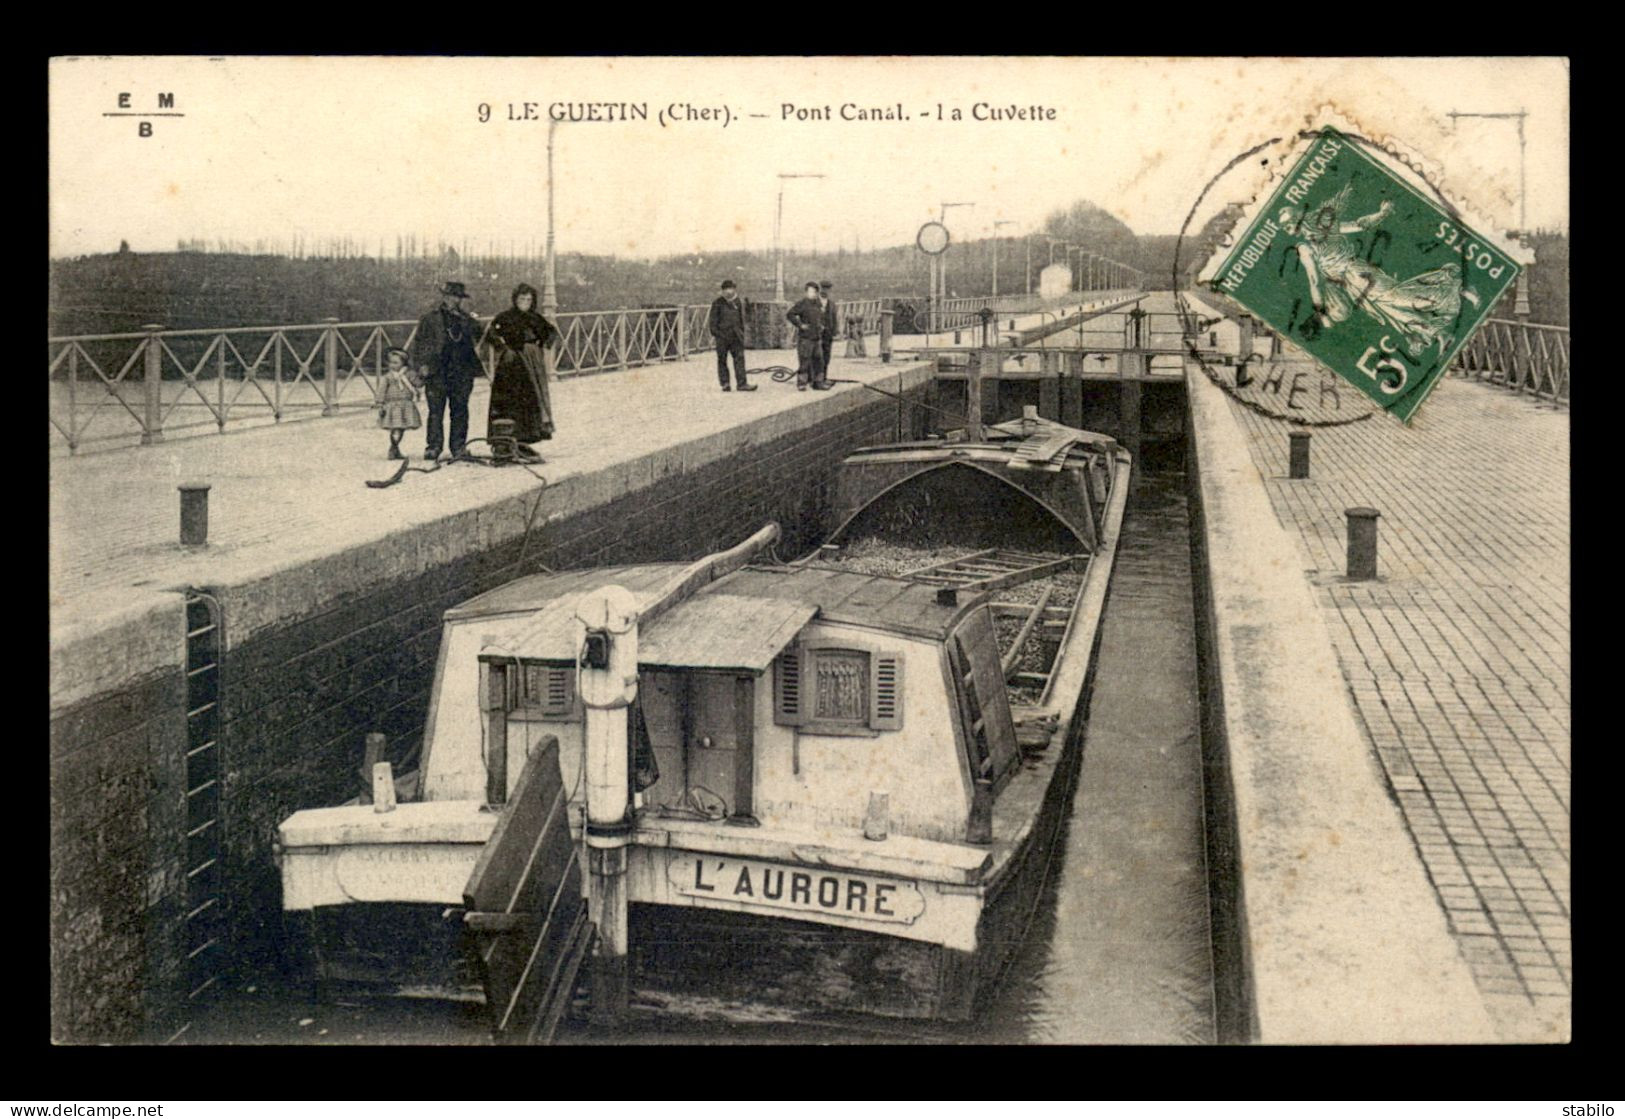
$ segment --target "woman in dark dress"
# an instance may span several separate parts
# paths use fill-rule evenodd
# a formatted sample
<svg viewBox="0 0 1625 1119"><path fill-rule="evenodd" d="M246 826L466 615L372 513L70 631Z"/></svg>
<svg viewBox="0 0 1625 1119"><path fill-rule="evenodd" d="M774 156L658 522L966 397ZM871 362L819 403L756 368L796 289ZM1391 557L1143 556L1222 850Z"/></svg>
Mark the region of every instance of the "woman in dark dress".
<svg viewBox="0 0 1625 1119"><path fill-rule="evenodd" d="M496 350L487 429L497 419L514 421L516 441L524 445L551 438L554 428L544 353L559 336L554 326L535 310L538 294L534 287L521 283L513 291L511 308L496 316L490 327L489 339Z"/></svg>

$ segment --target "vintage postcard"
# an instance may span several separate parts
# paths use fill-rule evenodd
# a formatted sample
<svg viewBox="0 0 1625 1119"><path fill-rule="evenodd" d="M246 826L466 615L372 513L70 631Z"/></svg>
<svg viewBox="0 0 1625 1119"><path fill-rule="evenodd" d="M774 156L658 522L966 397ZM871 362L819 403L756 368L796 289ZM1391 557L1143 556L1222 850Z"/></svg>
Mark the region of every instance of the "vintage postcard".
<svg viewBox="0 0 1625 1119"><path fill-rule="evenodd" d="M940 1043L1061 1044L1554 1043L1570 1041L1569 70L1564 58L598 57L84 57L50 63L49 323L51 1036L60 1044Z"/></svg>

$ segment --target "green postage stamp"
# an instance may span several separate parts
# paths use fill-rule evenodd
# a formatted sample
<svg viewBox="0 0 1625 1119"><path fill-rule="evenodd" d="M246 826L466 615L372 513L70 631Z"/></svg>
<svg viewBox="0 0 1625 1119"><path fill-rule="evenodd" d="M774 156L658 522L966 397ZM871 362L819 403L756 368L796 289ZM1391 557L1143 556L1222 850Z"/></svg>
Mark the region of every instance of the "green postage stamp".
<svg viewBox="0 0 1625 1119"><path fill-rule="evenodd" d="M1214 289L1231 298L1401 419L1408 421L1504 291L1516 280L1520 266L1483 236L1466 227L1362 149L1359 141L1327 127L1287 176L1231 251L1211 282Z"/></svg>

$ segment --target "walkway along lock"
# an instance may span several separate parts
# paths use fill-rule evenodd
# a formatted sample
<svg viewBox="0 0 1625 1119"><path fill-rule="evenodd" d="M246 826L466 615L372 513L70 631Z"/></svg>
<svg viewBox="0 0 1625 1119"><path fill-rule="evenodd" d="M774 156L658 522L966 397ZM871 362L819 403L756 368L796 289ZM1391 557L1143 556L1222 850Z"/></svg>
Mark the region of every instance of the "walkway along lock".
<svg viewBox="0 0 1625 1119"><path fill-rule="evenodd" d="M1291 431L1289 435L1289 479L1307 479L1310 475L1310 455L1311 435L1310 431Z"/></svg>
<svg viewBox="0 0 1625 1119"><path fill-rule="evenodd" d="M180 485L180 542L182 546L199 547L206 545L208 530L208 493L211 487L208 483L194 482Z"/></svg>
<svg viewBox="0 0 1625 1119"><path fill-rule="evenodd" d="M1347 577L1352 580L1371 580L1377 577L1378 510L1366 507L1355 507L1346 510L1347 526Z"/></svg>

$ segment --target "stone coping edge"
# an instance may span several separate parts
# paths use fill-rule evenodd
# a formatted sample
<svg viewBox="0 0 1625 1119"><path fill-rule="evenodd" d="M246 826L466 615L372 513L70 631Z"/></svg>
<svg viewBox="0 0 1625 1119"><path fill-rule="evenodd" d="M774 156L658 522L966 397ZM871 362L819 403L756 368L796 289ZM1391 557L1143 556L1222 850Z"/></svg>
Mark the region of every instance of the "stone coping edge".
<svg viewBox="0 0 1625 1119"><path fill-rule="evenodd" d="M1356 722L1323 613L1308 582L1302 555L1277 521L1261 477L1224 395L1198 367L1186 366L1192 435L1199 475L1192 484L1202 506L1209 613L1231 787L1207 792L1233 798L1242 894L1241 928L1257 1041L1266 1044L1373 1044L1476 1043L1496 1040L1493 1026L1373 752Z"/></svg>

